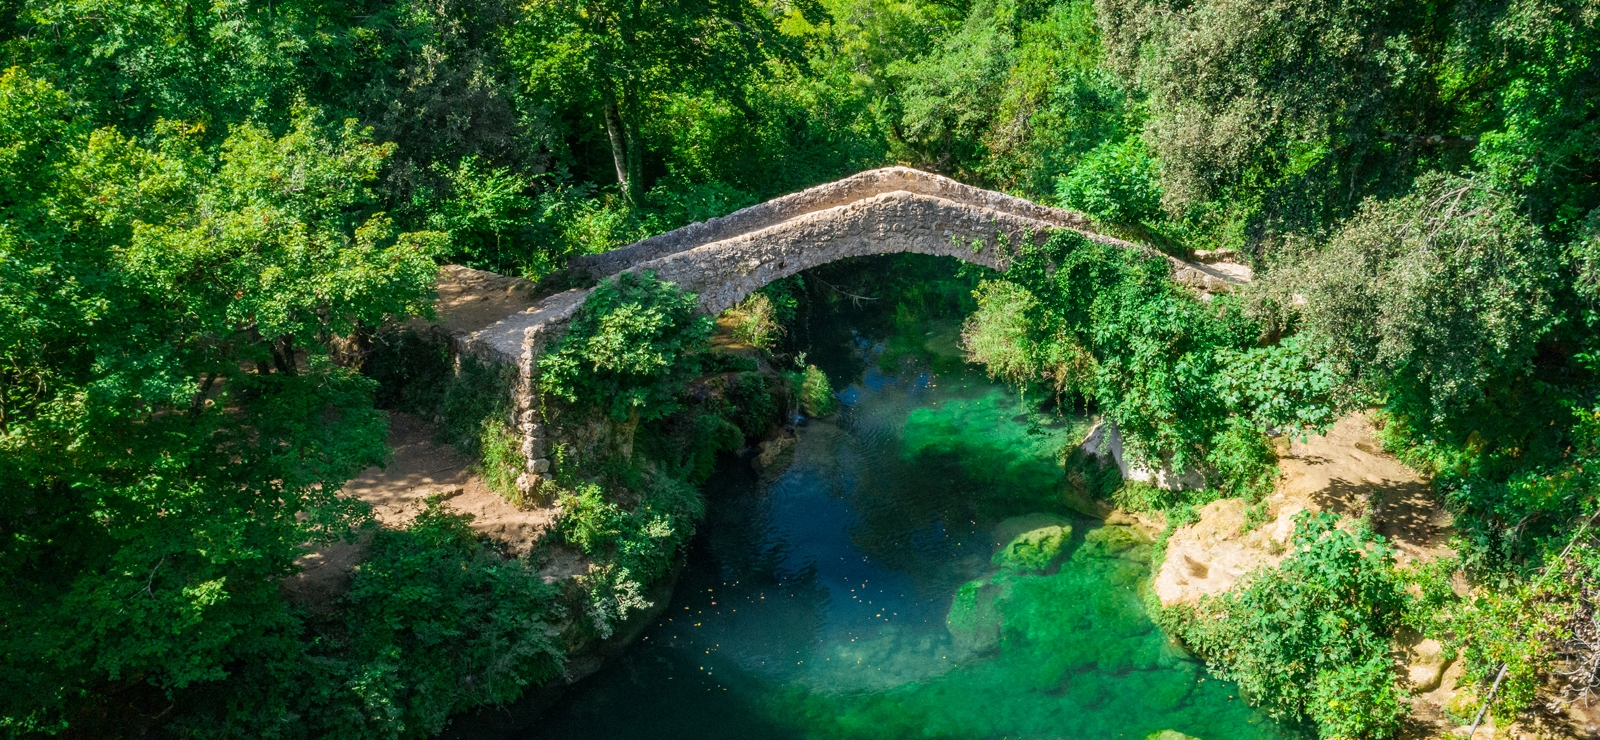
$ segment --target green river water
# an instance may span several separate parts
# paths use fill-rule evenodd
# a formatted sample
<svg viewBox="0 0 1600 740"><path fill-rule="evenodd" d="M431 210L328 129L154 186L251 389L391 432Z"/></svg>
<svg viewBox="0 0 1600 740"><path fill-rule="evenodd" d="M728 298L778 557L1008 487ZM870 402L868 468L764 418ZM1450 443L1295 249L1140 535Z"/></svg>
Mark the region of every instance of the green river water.
<svg viewBox="0 0 1600 740"><path fill-rule="evenodd" d="M1062 506L1060 450L1084 431L1085 420L1043 416L960 360L955 321L902 322L893 330L839 329L812 341L811 360L830 372L844 406L840 414L799 427L790 464L759 470L750 454L726 462L706 487L710 513L691 546L685 571L667 610L635 646L574 689L523 738L1140 738L1169 728L1206 740L1265 740L1286 736L1238 698L1233 685L1209 677L1201 664L1172 644L1147 616L1140 590L1147 579L1149 548ZM1071 525L1070 555L1055 569L1030 573L998 570L991 557L1020 531L1062 522ZM953 631L946 619L959 593L969 605Z"/></svg>

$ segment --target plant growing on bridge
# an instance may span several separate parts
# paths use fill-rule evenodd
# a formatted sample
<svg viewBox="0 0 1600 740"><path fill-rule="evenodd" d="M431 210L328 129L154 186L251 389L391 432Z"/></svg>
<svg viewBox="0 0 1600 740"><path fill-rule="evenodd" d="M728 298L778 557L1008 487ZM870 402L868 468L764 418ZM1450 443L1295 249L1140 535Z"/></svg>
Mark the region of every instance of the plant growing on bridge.
<svg viewBox="0 0 1600 740"><path fill-rule="evenodd" d="M771 299L765 294L758 292L746 298L724 313L732 323L732 335L735 340L763 350L770 349L778 340L784 330L777 320L777 312Z"/></svg>
<svg viewBox="0 0 1600 740"><path fill-rule="evenodd" d="M596 287L572 320L566 334L539 360L544 390L565 401L600 411L616 420L636 419L646 421L663 417L676 407L675 397L684 384L699 373L701 353L710 337L712 320L698 314L696 297L649 274L625 273Z"/></svg>

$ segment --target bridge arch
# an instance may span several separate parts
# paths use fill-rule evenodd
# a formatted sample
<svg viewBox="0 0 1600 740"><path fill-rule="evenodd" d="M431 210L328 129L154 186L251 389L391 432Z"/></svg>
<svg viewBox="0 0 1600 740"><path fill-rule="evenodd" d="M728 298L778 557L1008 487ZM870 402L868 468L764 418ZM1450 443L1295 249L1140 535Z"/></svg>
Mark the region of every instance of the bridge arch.
<svg viewBox="0 0 1600 740"><path fill-rule="evenodd" d="M865 172L600 254L575 259L569 270L600 281L625 272L649 272L699 296L700 311L715 316L772 281L844 258L895 253L915 253L946 256L1004 271L1016 246L1027 240L1043 241L1055 230L1075 230L1092 240L1144 252L1170 260L1177 280L1204 292L1221 292L1249 279L1249 269L1236 265L1207 265L1184 262L1147 248L1097 233L1083 215L968 185L901 166ZM547 344L559 336L590 291L576 288L544 299L535 305L462 338L462 349L486 359L517 365L519 374L512 392L513 411L528 469L517 485L530 490L549 469L539 398L537 360Z"/></svg>

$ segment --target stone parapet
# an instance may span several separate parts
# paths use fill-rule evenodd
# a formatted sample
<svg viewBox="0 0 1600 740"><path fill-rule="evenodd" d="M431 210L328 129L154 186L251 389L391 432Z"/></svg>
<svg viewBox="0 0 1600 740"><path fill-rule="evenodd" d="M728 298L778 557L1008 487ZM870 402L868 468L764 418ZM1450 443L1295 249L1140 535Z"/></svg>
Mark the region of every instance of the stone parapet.
<svg viewBox="0 0 1600 740"><path fill-rule="evenodd" d="M598 279L619 273L641 264L673 254L768 228L797 217L846 205L880 194L898 191L931 196L1015 215L1049 224L1053 227L1089 231L1091 226L1087 218L1071 211L1039 205L1024 199L963 184L949 178L904 167L888 167L865 172L742 209L729 215L694 224L598 255L581 256L572 260L571 269Z"/></svg>

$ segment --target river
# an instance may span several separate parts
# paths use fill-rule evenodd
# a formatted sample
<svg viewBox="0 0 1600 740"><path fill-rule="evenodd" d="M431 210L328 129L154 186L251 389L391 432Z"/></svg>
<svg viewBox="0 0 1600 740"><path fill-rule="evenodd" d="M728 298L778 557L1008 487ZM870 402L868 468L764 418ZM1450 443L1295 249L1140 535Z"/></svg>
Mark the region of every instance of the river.
<svg viewBox="0 0 1600 740"><path fill-rule="evenodd" d="M802 738L1138 738L1169 729L1207 740L1268 740L1286 736L1238 698L1234 685L1209 677L1201 664L1172 643L1148 618L1140 590L1148 575L1149 548L1061 505L1061 448L1083 433L1087 420L1043 414L961 361L954 322L921 319L822 332L811 343L811 360L829 371L843 405L839 414L797 427L792 462L759 469L751 453L726 460L706 487L710 513L690 547L686 569L667 609L641 640L551 708L527 738L771 739ZM992 555L1021 531L1063 524L1072 530L1065 560L1041 573L997 569ZM953 630L946 618L960 592L970 605Z"/></svg>

